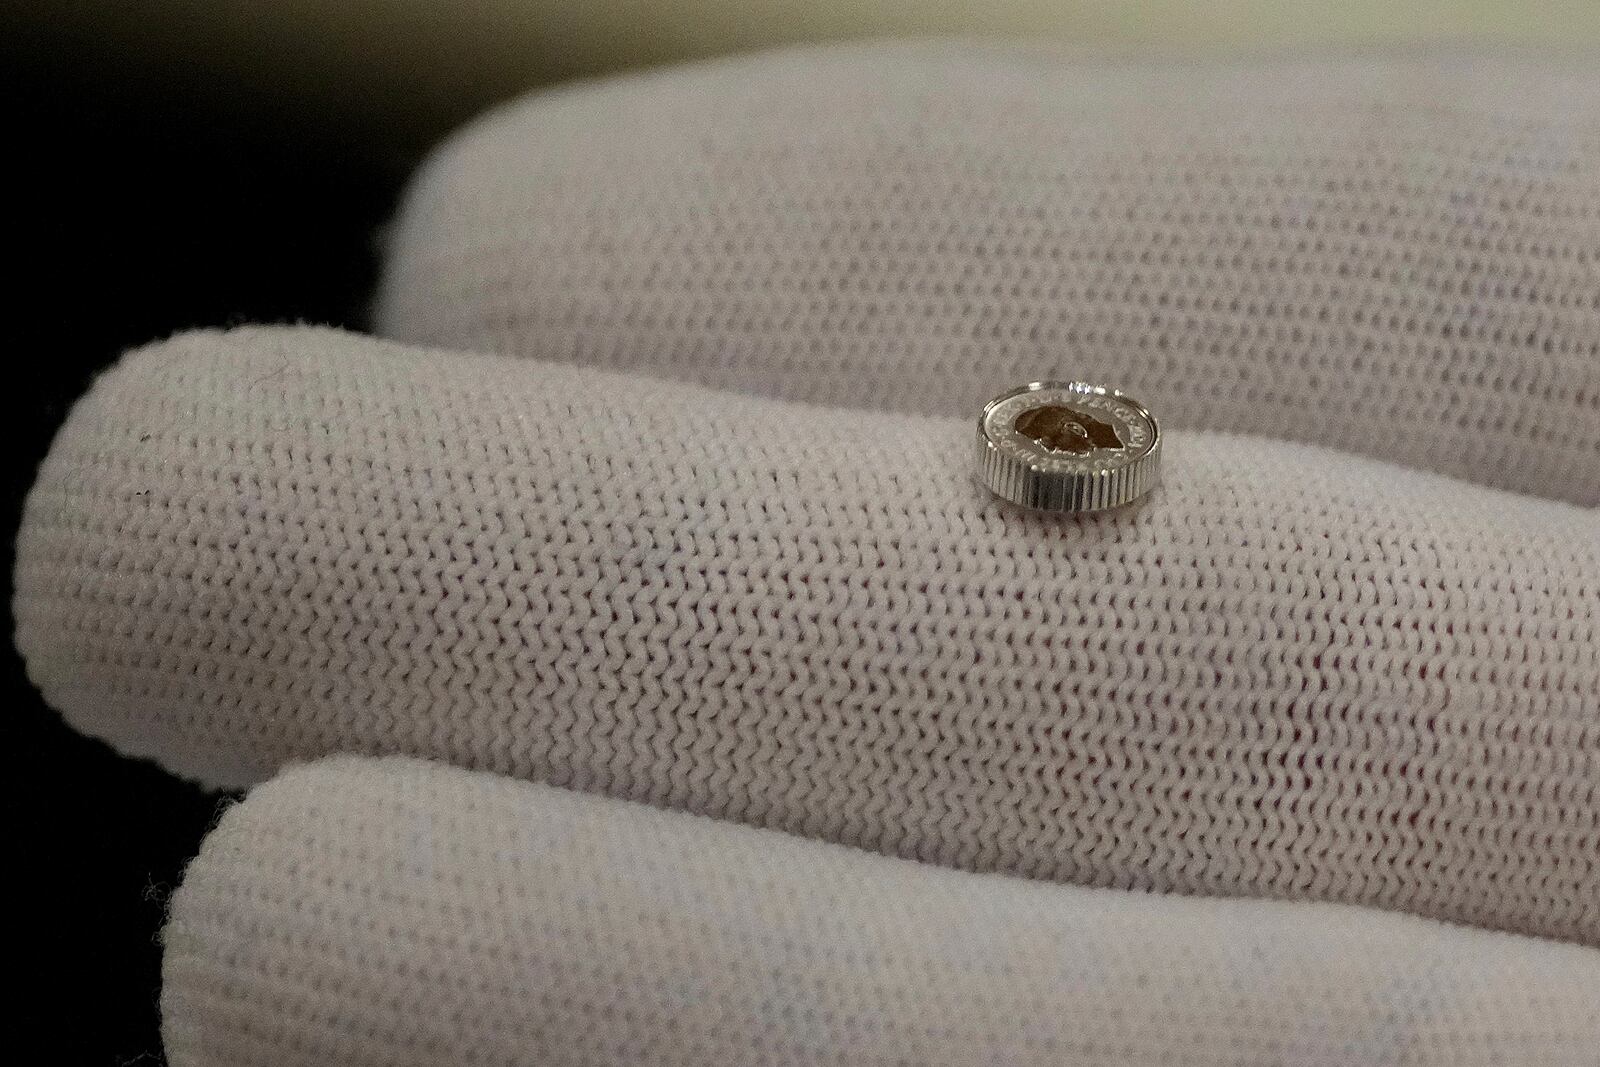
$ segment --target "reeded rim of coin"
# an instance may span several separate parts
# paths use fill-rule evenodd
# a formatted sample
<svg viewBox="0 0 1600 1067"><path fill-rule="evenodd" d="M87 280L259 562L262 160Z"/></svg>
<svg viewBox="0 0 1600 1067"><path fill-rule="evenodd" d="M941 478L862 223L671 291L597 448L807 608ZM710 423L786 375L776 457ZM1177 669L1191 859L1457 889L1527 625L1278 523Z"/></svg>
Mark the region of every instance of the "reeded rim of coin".
<svg viewBox="0 0 1600 1067"><path fill-rule="evenodd" d="M992 399L978 420L978 464L981 481L998 496L1022 506L1042 510L1066 512L1096 511L1128 504L1153 488L1158 481L1161 438L1158 421L1145 405L1113 388L1085 382L1039 381L1017 387Z"/></svg>

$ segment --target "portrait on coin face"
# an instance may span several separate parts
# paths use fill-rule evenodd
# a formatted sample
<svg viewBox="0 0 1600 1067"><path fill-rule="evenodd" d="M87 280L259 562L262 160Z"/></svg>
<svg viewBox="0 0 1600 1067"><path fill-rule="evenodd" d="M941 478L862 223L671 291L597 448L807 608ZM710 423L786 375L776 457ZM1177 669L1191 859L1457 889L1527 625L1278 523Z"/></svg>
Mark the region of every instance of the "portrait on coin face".
<svg viewBox="0 0 1600 1067"><path fill-rule="evenodd" d="M1084 455L1097 449L1121 449L1124 445L1114 426L1080 410L1062 405L1049 405L1027 411L1016 420L1015 427L1017 432L1032 439L1050 451L1074 455Z"/></svg>

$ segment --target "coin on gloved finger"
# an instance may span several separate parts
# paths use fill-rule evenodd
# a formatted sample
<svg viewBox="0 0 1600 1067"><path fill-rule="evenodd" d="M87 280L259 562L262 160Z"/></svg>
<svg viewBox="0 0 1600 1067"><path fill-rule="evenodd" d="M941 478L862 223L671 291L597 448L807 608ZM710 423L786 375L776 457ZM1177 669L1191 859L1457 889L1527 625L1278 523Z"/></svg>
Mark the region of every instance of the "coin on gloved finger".
<svg viewBox="0 0 1600 1067"><path fill-rule="evenodd" d="M1025 507L1054 512L1093 512L1133 502L1154 487L1159 480L1160 432L1156 419L1143 405L1112 388L1081 382L1033 382L1002 394L986 404L978 424L978 466L980 479L996 496Z"/></svg>

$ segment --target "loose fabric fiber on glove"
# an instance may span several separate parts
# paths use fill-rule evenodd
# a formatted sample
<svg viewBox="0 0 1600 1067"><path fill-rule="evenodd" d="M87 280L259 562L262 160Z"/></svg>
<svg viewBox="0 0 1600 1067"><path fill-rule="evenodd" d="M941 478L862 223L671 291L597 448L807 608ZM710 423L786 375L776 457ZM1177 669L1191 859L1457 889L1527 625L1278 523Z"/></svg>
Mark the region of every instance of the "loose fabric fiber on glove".
<svg viewBox="0 0 1600 1067"><path fill-rule="evenodd" d="M1333 446L1520 492L1600 505L1600 57L1516 59L1427 47L1408 55L1191 62L1065 57L1044 52L943 43L794 50L537 95L495 111L444 145L419 176L397 224L377 316L378 332L409 342L611 367L812 402L970 417L977 403L1022 382L1050 377L1110 382L1149 404L1174 428L1247 432Z"/></svg>
<svg viewBox="0 0 1600 1067"><path fill-rule="evenodd" d="M432 1067L443 1062L554 1067L1036 1064L1285 1067L1362 1065L1588 1067L1600 1045L1600 951L1341 906L1143 896L947 871L704 819L413 761L343 759L287 772L226 813L174 897L167 931L163 998L166 1050L173 1067Z"/></svg>
<svg viewBox="0 0 1600 1067"><path fill-rule="evenodd" d="M817 408L539 361L412 348L297 327L186 335L130 355L77 405L39 474L18 545L17 639L44 694L79 728L212 783L257 781L290 759L342 752L416 754L954 866L1100 886L1358 903L1600 944L1600 516L1316 447L1214 433L1170 434L1163 485L1143 506L1073 521L998 505L971 479L971 420Z"/></svg>

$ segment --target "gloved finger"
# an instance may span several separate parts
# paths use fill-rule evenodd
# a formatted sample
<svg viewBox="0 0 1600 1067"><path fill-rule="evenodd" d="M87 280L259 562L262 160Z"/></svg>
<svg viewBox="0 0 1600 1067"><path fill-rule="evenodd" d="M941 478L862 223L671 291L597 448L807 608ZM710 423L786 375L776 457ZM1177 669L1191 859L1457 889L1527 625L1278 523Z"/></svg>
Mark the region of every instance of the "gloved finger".
<svg viewBox="0 0 1600 1067"><path fill-rule="evenodd" d="M288 771L227 812L175 893L165 937L163 1011L166 1052L172 1065L557 1065L1086 1064L1326 1065L1400 1063L1446 1067L1590 1064L1600 1041L1600 951L1335 905L1188 899L1056 886L914 865L817 842L417 761L343 759Z"/></svg>
<svg viewBox="0 0 1600 1067"><path fill-rule="evenodd" d="M808 407L531 361L413 349L319 329L275 329L186 335L128 356L77 405L39 474L18 545L17 639L45 696L80 728L211 783L248 783L291 759L338 752L418 754L958 866L1105 886L1366 903L1525 932L1600 941L1600 515L1310 447L1205 433L1172 434L1161 487L1140 506L1082 519L1030 515L999 504L973 481L971 422Z"/></svg>
<svg viewBox="0 0 1600 1067"><path fill-rule="evenodd" d="M766 55L537 95L493 113L444 145L416 180L396 227L377 316L379 332L406 341L627 369L804 401L967 417L999 391L1037 378L1084 378L1114 385L1152 405L1172 427L1246 432L1332 446L1508 489L1593 505L1600 502L1600 73L1594 57L1501 59L1451 51L1379 58L1170 61L1093 60L943 43L857 46Z"/></svg>

